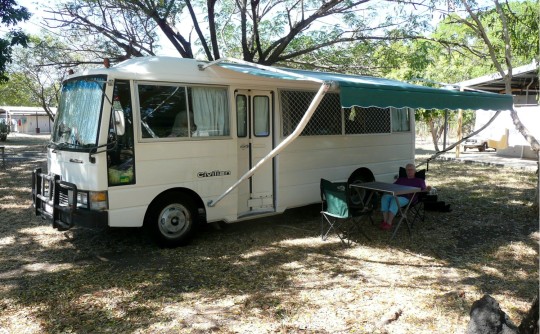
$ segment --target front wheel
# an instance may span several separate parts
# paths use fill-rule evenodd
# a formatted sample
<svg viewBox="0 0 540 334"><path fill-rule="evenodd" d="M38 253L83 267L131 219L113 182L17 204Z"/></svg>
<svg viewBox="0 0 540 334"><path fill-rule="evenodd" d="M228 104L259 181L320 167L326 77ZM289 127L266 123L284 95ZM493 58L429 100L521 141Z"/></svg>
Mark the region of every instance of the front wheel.
<svg viewBox="0 0 540 334"><path fill-rule="evenodd" d="M151 206L145 224L151 231L156 241L160 246L167 247L175 247L184 245L190 241L197 224L197 212L195 206L188 196L180 193L174 192L162 196L155 201Z"/></svg>

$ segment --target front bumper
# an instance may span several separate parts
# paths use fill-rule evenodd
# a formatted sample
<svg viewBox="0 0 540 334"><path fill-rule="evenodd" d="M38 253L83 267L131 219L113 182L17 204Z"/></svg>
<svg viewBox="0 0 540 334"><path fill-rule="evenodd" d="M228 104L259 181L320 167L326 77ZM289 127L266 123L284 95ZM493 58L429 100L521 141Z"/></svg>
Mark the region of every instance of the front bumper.
<svg viewBox="0 0 540 334"><path fill-rule="evenodd" d="M106 211L98 211L77 207L78 190L75 184L60 180L60 176L52 174L43 174L41 168L37 168L32 175L32 190L33 204L36 216L40 216L44 219L52 222L53 227L59 230L67 230L76 225L93 226L108 226L108 215Z"/></svg>

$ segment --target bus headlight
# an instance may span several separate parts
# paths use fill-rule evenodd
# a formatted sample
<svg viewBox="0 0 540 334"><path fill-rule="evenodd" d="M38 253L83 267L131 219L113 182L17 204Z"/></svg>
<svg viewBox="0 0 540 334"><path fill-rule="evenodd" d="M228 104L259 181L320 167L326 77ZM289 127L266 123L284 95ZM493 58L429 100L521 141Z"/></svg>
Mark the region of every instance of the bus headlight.
<svg viewBox="0 0 540 334"><path fill-rule="evenodd" d="M89 208L88 207L88 193L86 192L79 191L77 194L77 203L79 207Z"/></svg>
<svg viewBox="0 0 540 334"><path fill-rule="evenodd" d="M90 191L89 193L89 197L90 209L93 210L107 210L108 208L108 196L106 191Z"/></svg>
<svg viewBox="0 0 540 334"><path fill-rule="evenodd" d="M78 191L77 194L76 203L76 207L80 208L84 208L88 209L88 192L82 191ZM67 197L68 204L69 206L73 206L73 192L72 190L68 190Z"/></svg>

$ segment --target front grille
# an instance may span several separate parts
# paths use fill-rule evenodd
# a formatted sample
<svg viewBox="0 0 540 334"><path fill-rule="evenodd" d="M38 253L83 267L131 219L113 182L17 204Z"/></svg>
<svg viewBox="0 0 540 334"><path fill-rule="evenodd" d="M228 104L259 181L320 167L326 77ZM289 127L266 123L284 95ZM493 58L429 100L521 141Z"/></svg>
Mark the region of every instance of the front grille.
<svg viewBox="0 0 540 334"><path fill-rule="evenodd" d="M37 168L33 174L32 191L35 210L35 214L53 222L53 227L63 230L70 229L73 225L73 215L76 210L77 196L77 188L75 184L59 180L61 176L52 174L45 174L41 172L41 168ZM71 194L71 200L68 198Z"/></svg>
<svg viewBox="0 0 540 334"><path fill-rule="evenodd" d="M63 206L68 206L69 204L68 193L68 189L61 187L60 186L59 193L59 200L58 205Z"/></svg>

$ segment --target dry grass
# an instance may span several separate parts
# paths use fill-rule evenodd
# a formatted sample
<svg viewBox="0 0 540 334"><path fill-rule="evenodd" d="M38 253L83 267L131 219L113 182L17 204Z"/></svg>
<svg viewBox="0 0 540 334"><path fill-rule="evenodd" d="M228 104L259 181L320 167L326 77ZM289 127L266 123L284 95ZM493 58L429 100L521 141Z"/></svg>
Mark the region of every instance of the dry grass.
<svg viewBox="0 0 540 334"><path fill-rule="evenodd" d="M469 319L468 313L472 303L487 292L495 297L514 322L519 323L538 290L538 215L530 209L536 177L532 172L436 161L430 164L429 182L439 189L440 197L453 205L452 213L430 213L427 221L417 227L410 240L404 228L396 239L389 242L389 235L368 224L364 228L373 240L361 239L351 247L343 247L335 237L323 243L318 236L320 219L318 205L297 209L275 217L230 225L221 230L206 229L188 246L176 249L158 249L139 229L103 230L74 229L64 233L57 232L32 215L30 185L31 169L43 163L42 157L35 159L23 152L42 152L42 147L24 138L10 138L8 150L21 158L0 171L0 333L344 333L463 333Z"/></svg>

